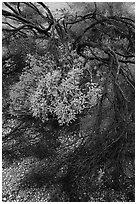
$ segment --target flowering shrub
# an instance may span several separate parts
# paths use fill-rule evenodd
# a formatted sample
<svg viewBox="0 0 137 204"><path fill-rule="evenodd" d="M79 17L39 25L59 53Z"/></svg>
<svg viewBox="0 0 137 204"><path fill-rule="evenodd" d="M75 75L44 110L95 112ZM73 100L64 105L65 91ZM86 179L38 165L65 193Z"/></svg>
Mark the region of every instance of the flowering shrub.
<svg viewBox="0 0 137 204"><path fill-rule="evenodd" d="M49 119L49 115L51 115L58 120L59 125L68 124L76 119L78 114L82 113L83 109L89 108L97 104L98 99L101 95L101 88L96 84L92 82L92 76L90 76L90 80L86 80L82 86L82 79L84 76L84 59L76 54L74 50L71 53L63 56L59 59L60 65L56 64L52 57L47 54L45 56L41 57L28 56L27 61L30 64L24 70L24 71L20 77L20 81L14 85L11 89L10 93L11 103L11 110L13 114L32 114L34 117L39 118L44 122ZM84 89L82 88L84 84Z"/></svg>

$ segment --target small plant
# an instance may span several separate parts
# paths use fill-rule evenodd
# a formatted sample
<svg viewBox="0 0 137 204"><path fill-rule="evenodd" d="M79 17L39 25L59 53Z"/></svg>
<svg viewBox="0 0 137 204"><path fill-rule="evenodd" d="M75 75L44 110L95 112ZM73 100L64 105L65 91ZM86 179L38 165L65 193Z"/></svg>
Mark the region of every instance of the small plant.
<svg viewBox="0 0 137 204"><path fill-rule="evenodd" d="M57 66L55 62L52 58L47 55L42 57L36 57L29 55L26 62L30 65L24 69L24 71L20 77L20 81L14 85L11 89L10 93L11 103L11 110L13 114L19 114L19 115L31 113L34 117L39 118L44 122L49 119L49 115L51 115L59 121L57 122L61 125L70 123L76 119L78 114L82 113L83 109L89 108L97 104L98 99L101 95L101 87L99 87L94 83L92 81L92 76L90 76L90 81L88 80L82 84L82 79L84 76L84 58L80 57L73 51L68 55L60 58L60 62L61 66ZM83 90L83 86L84 84L84 92Z"/></svg>

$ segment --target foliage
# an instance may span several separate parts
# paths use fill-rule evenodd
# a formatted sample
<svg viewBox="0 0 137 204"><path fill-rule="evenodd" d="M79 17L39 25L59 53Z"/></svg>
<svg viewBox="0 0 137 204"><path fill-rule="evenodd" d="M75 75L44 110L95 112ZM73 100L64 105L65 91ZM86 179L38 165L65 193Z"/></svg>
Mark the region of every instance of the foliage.
<svg viewBox="0 0 137 204"><path fill-rule="evenodd" d="M95 106L98 100L101 95L101 87L97 86L97 84L92 82L92 74L90 77L89 82L87 79L83 84L82 80L84 76L84 59L78 56L74 50L68 57L61 58L60 62L62 65L62 67L57 67L55 61L50 59L46 56L44 56L38 59L33 56L28 56L28 60L30 64L24 70L24 71L20 77L20 81L13 86L10 92L10 96L13 110L19 115L24 114L32 114L34 117L39 118L44 122L49 119L47 118L51 115L57 119L60 125L67 124L71 122L76 119L77 114L80 114L85 109ZM69 71L63 74L61 70L67 70Z"/></svg>

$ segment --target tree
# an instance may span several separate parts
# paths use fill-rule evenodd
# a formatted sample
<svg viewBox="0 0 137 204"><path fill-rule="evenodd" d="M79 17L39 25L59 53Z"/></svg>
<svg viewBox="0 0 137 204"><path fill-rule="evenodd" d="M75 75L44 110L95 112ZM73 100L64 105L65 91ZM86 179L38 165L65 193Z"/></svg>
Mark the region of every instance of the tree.
<svg viewBox="0 0 137 204"><path fill-rule="evenodd" d="M51 195L51 201L134 201L134 89L135 83L133 74L135 46L135 28L133 16L127 14L127 12L123 12L124 4L112 3L107 3L108 9L103 8L104 4L91 3L91 11L89 2L88 10L84 8L82 15L69 15L67 11L64 13L62 18L56 19L46 4L40 2L38 3L4 3L4 8L2 13L4 18L4 40L14 38L16 43L16 37L27 38L40 39L44 40L45 50L41 55L37 52L25 55L24 62L24 67L21 71L19 81L10 88L10 110L8 116L10 118L16 118L16 124L10 132L3 137L4 142L12 138L21 138L21 133L32 130L39 133L40 142L46 140L47 144L43 151L47 152L41 158L47 158L46 162L41 167L41 172L34 175L39 175L41 179L41 185L47 182L50 186L58 184L60 190ZM32 16L37 14L39 17L37 23ZM29 174L23 182L27 182L31 177ZM114 9L119 5L121 9L119 12ZM43 135L47 135L46 139Z"/></svg>

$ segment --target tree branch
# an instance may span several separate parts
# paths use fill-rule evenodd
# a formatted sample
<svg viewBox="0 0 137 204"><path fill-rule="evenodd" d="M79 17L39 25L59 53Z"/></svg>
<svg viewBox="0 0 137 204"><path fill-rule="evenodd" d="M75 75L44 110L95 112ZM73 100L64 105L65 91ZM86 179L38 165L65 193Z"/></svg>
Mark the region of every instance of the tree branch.
<svg viewBox="0 0 137 204"><path fill-rule="evenodd" d="M51 12L47 6L43 3L42 2L38 2L38 4L40 4L47 12L49 16L52 21L54 20Z"/></svg>
<svg viewBox="0 0 137 204"><path fill-rule="evenodd" d="M12 13L8 12L10 11L2 10L2 15L6 17L13 17L22 23L25 23L25 25L23 25L21 29L27 26L30 28L34 28L35 29L40 33L42 33L48 36L49 38L49 33L48 32L53 24L53 22L50 22L49 26L47 27L49 28L43 28L39 27L35 24L27 19L19 15Z"/></svg>
<svg viewBox="0 0 137 204"><path fill-rule="evenodd" d="M19 14L9 3L5 2L4 1L5 6L7 6L11 11L12 9L13 13L17 14L15 15L19 15Z"/></svg>

